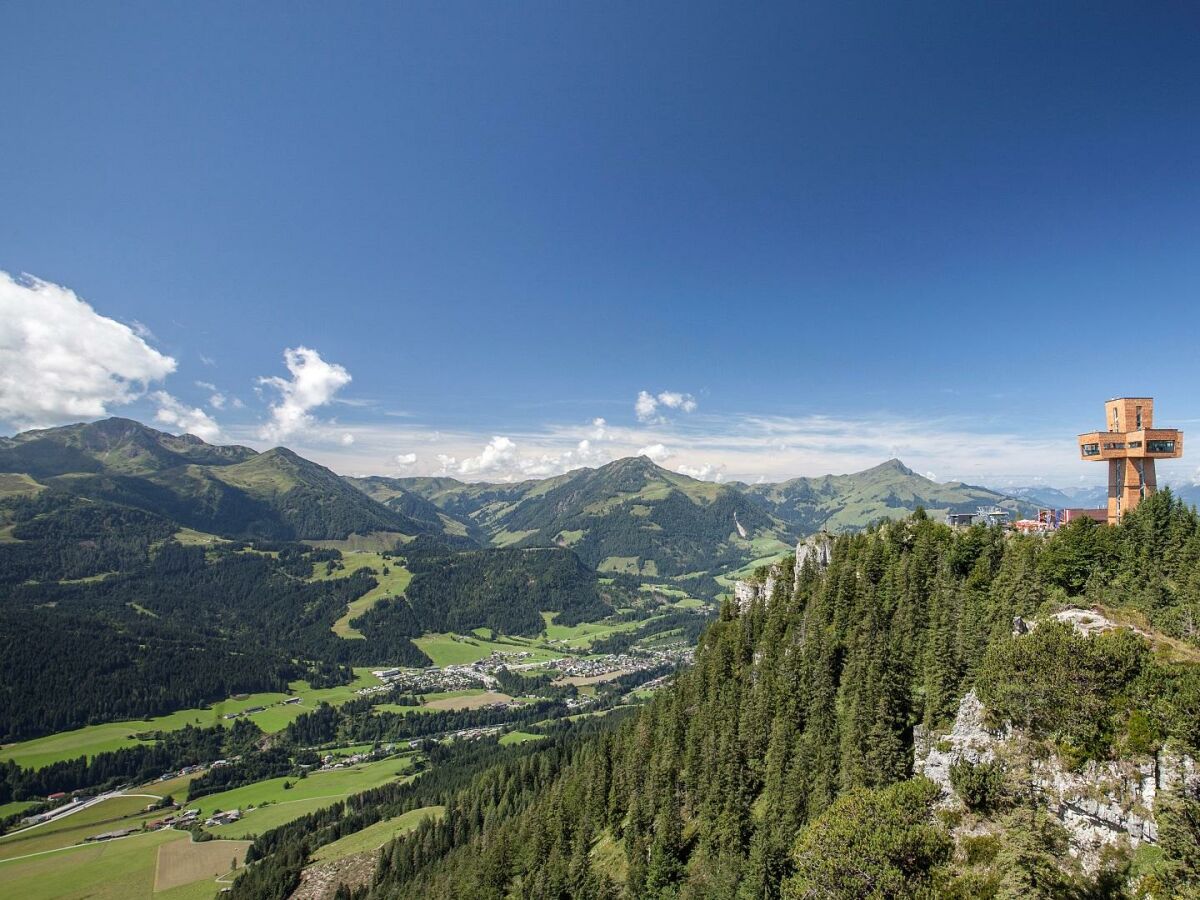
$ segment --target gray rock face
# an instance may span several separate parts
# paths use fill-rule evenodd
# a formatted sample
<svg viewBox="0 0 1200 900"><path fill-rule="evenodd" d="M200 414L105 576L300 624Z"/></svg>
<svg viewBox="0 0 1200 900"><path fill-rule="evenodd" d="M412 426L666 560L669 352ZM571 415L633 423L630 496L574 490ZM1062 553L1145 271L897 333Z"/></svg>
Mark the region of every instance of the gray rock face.
<svg viewBox="0 0 1200 900"><path fill-rule="evenodd" d="M738 581L734 583L734 598L740 612L746 612L754 601L761 599L765 604L771 600L778 582L778 567L772 566L764 582Z"/></svg>
<svg viewBox="0 0 1200 900"><path fill-rule="evenodd" d="M948 734L931 740L923 727L918 726L915 772L933 780L942 790L941 805L946 807L961 805L951 785L950 769L953 764L964 759L970 763L990 762L996 758L995 747L1006 737L1006 733L995 734L986 728L984 722L984 707L972 690L961 701L952 729Z"/></svg>
<svg viewBox="0 0 1200 900"><path fill-rule="evenodd" d="M1152 813L1157 792L1200 779L1194 759L1161 751L1153 757L1088 764L1080 771L1070 771L1055 755L1032 765L1032 784L1070 834L1070 851L1088 871L1094 871L1104 847L1126 843L1135 846L1141 842L1156 843L1158 830ZM915 739L915 773L925 775L941 787L943 807L962 807L950 781L950 767L961 759L976 763L998 759L1009 767L1018 764L1018 745L1010 730L994 731L986 728L983 705L972 691L962 699L951 732L935 738L918 729Z"/></svg>
<svg viewBox="0 0 1200 900"><path fill-rule="evenodd" d="M832 559L833 537L826 532L820 532L798 542L796 550L795 579L798 586L801 570L806 560L811 559L818 569L824 569L828 567Z"/></svg>

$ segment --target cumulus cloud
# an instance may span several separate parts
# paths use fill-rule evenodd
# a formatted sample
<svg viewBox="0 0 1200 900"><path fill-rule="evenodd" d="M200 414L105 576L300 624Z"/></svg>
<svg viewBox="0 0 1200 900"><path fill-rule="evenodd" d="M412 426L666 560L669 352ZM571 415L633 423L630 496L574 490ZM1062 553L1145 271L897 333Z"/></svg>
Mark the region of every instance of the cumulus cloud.
<svg viewBox="0 0 1200 900"><path fill-rule="evenodd" d="M352 446L355 442L355 438L353 434L346 432L341 435L339 441L342 446Z"/></svg>
<svg viewBox="0 0 1200 900"><path fill-rule="evenodd" d="M676 467L676 471L682 474L698 480L713 481L719 483L724 481L725 477L722 465L706 464L695 466L681 464Z"/></svg>
<svg viewBox="0 0 1200 900"><path fill-rule="evenodd" d="M694 412L697 407L697 402L691 394L671 391L663 391L656 396L647 391L643 390L638 393L635 403L635 414L639 421L646 423L659 422L663 420L658 411L660 406L686 413Z"/></svg>
<svg viewBox="0 0 1200 900"><path fill-rule="evenodd" d="M637 450L635 455L647 457L656 463L661 463L670 458L674 454L662 443L654 443L642 447Z"/></svg>
<svg viewBox="0 0 1200 900"><path fill-rule="evenodd" d="M556 452L522 454L515 441L505 436L493 436L480 454L458 461L453 457L439 457L444 472L447 468L456 468L457 474L468 477L510 480L517 477L528 478L542 478L585 466L600 464L607 461L607 456L588 439L579 440L573 447Z"/></svg>
<svg viewBox="0 0 1200 900"><path fill-rule="evenodd" d="M459 465L459 472L464 475L477 475L495 472L507 468L515 459L517 451L516 444L510 438L503 436L493 436L481 453L477 456L464 459Z"/></svg>
<svg viewBox="0 0 1200 900"><path fill-rule="evenodd" d="M276 376L259 378L259 384L278 390L279 398L271 407L269 421L260 428L260 437L266 440L281 442L296 435L321 436L323 430L311 412L331 402L339 390L351 381L351 376L343 366L325 361L316 350L301 346L284 350L284 360L291 377L287 379Z"/></svg>
<svg viewBox="0 0 1200 900"><path fill-rule="evenodd" d="M411 452L409 453L399 454L395 455L394 460L395 466L402 471L406 471L412 468L416 465L418 458L416 453Z"/></svg>
<svg viewBox="0 0 1200 900"><path fill-rule="evenodd" d="M607 422L603 417L598 417L592 420L592 428L590 432L590 437L594 440L600 441L606 439L610 436L607 427Z"/></svg>
<svg viewBox="0 0 1200 900"><path fill-rule="evenodd" d="M157 406L155 420L162 425L195 435L206 441L213 442L221 438L220 426L202 409L188 406L170 394L164 391L156 391L150 396Z"/></svg>
<svg viewBox="0 0 1200 900"><path fill-rule="evenodd" d="M146 393L151 383L162 380L177 368L175 360L153 349L135 329L98 313L70 289L34 278L16 279L0 270L0 418L23 428L106 416L110 406L129 404Z"/></svg>

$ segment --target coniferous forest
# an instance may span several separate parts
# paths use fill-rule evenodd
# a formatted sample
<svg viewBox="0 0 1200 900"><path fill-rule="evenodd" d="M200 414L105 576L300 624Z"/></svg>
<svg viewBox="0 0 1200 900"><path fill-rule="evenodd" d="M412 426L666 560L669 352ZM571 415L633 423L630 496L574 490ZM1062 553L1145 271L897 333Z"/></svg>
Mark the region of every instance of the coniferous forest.
<svg viewBox="0 0 1200 900"><path fill-rule="evenodd" d="M540 752L513 753L437 789L448 814L385 846L373 884L354 895L375 898L528 898L1194 897L1200 880L1200 799L1193 781L1163 792L1156 806L1159 835L1153 862L1116 847L1088 867L1070 853L1067 831L1016 764L958 765L950 775L962 805L942 804L938 785L918 773L917 744L948 732L965 693L975 691L997 731L1006 727L1030 764L1053 757L1071 770L1162 751L1192 758L1200 752L1200 518L1163 491L1112 528L1079 519L1050 538L1024 537L980 526L955 532L921 514L837 539L829 569L781 567L774 596L740 613L728 605L703 636L696 664L641 710L564 732ZM327 835L315 824L267 834L255 845L260 862L235 884L235 897L274 897ZM1067 606L1094 609L1131 626L1086 636L1051 616ZM1014 617L1036 626L1015 635Z"/></svg>

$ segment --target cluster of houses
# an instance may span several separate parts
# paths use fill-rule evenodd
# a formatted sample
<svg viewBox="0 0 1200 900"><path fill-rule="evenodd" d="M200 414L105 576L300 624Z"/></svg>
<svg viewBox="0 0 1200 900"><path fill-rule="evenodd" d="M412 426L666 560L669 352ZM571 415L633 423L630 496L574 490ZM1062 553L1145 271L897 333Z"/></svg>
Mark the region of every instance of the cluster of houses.
<svg viewBox="0 0 1200 900"><path fill-rule="evenodd" d="M676 647L619 654L612 654L589 658L576 658L558 661L554 666L565 677L596 678L613 673L626 674L647 670L669 664L679 664L690 663L694 660L694 648L680 646Z"/></svg>
<svg viewBox="0 0 1200 900"><path fill-rule="evenodd" d="M172 827L186 830L199 825L199 817L200 811L196 809L188 809L174 814L168 815L162 818L148 822L145 827L149 830L157 830L168 827Z"/></svg>
<svg viewBox="0 0 1200 900"><path fill-rule="evenodd" d="M240 809L235 809L227 811L216 812L203 822L206 827L213 827L221 825L230 824L241 819L242 815Z"/></svg>
<svg viewBox="0 0 1200 900"><path fill-rule="evenodd" d="M482 738L500 733L505 726L501 725L495 726L484 726L460 730L452 733L448 737L454 740L477 740Z"/></svg>
<svg viewBox="0 0 1200 900"><path fill-rule="evenodd" d="M318 771L330 771L350 767L361 763L368 762L385 757L393 753L395 749L395 744L388 743L370 751L359 752L341 756L329 753L321 757L321 765Z"/></svg>

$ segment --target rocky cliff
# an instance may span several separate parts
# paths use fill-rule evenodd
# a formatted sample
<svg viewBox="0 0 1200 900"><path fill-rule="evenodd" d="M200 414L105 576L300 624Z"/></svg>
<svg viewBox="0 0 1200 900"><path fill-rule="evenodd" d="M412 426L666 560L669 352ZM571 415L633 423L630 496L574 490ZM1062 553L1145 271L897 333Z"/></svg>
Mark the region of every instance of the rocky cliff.
<svg viewBox="0 0 1200 900"><path fill-rule="evenodd" d="M1021 773L1022 787L1036 791L1069 833L1071 855L1077 858L1085 871L1095 871L1104 848L1157 842L1157 825L1154 818L1155 798L1163 791L1195 783L1200 776L1194 759L1166 751L1143 757L1088 764L1073 771L1054 752L1041 759L1030 754L1022 735L1006 727L998 729L988 727L985 707L972 690L961 700L952 729L945 734L930 737L919 725L915 731L915 773L933 780L942 790L942 807L953 809L965 807L952 784L951 767L962 760L974 764L999 762L1010 776Z"/></svg>

